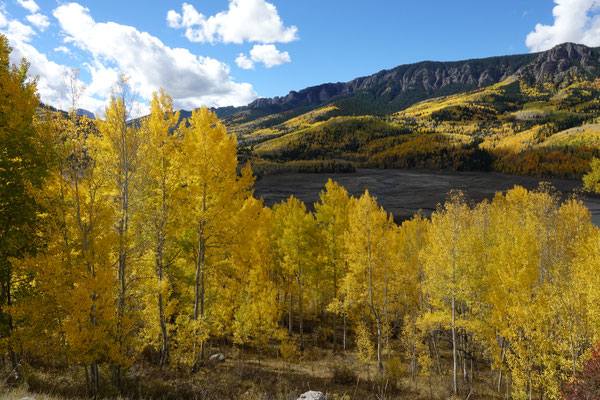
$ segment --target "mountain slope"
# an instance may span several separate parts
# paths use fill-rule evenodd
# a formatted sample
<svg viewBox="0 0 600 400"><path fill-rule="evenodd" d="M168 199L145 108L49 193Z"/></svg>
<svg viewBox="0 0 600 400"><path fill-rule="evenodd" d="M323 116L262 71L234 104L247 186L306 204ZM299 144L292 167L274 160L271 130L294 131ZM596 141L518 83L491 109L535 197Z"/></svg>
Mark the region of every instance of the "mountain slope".
<svg viewBox="0 0 600 400"><path fill-rule="evenodd" d="M517 174L542 176L579 177L587 170L590 157L600 154L600 80L593 59L588 55L577 52L573 60L562 57L557 62L555 52L549 52L537 63L528 65L503 81L486 87L462 93L428 99L392 114L364 116L342 115L335 102L267 128L260 128L261 124L281 118L285 113L230 127L252 151L254 164L326 160L346 161L355 166L382 168L483 169Z"/></svg>
<svg viewBox="0 0 600 400"><path fill-rule="evenodd" d="M228 107L215 109L218 115L226 120L229 125L246 123L275 114L286 114L293 117L325 104L335 104L340 110L340 114L382 115L402 110L420 101L436 97L460 93L502 82L510 76L525 77L531 84L549 80L557 83L570 74L600 76L600 49L569 43L565 43L545 52L531 54L513 55L452 62L437 62L427 61L399 66L389 70L384 70L370 76L362 77L343 83L328 83L292 92L282 97L260 98L243 107ZM262 126L269 126L268 122Z"/></svg>
<svg viewBox="0 0 600 400"><path fill-rule="evenodd" d="M297 170L320 172L329 170L348 171L356 167L392 168L466 169L491 170L524 175L578 177L587 169L590 158L600 152L600 49L566 43L545 52L452 62L423 62L401 66L347 82L324 84L270 99L259 99L246 106L215 109L231 133L238 136L241 162L250 161L259 174ZM181 112L182 119L189 116L190 112Z"/></svg>

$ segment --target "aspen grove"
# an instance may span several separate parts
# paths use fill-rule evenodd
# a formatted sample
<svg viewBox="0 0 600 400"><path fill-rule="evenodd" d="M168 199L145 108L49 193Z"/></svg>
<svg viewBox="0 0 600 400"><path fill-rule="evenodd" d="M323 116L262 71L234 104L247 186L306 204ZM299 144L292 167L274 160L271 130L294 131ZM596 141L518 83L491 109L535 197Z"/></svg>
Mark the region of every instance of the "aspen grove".
<svg viewBox="0 0 600 400"><path fill-rule="evenodd" d="M476 205L456 191L428 218L418 214L399 226L368 191L356 199L330 179L313 210L294 197L269 209L252 194L253 176L249 166L238 165L236 136L230 135L214 113L203 107L182 123L170 97L162 91L154 94L148 117L131 124L127 79L120 79L99 122L77 114L75 105L68 114L39 109L35 83L26 79L27 63L11 67L6 39L2 38L0 61L0 352L18 377L23 363L84 370L91 395L95 395L103 379L116 385L145 352L155 352L159 368L195 372L207 361L212 343L245 346L286 358L302 357L309 347L319 347L333 352L356 351L365 365L373 363L383 372L400 361L415 384L418 378L447 377L453 392L466 394L477 374L487 371L495 390L520 400L536 395L559 399L562 385L580 370L600 337L600 231L591 222L590 212L577 197L564 200L547 185L531 192L519 186ZM591 175L585 183L592 189L599 181ZM442 362L444 351L451 361Z"/></svg>

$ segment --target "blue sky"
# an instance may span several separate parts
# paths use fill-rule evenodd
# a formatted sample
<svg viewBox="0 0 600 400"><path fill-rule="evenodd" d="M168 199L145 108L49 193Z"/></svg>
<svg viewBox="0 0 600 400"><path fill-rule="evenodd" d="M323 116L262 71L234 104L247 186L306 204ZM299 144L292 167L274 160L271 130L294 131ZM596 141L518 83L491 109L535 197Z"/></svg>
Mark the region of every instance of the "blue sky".
<svg viewBox="0 0 600 400"><path fill-rule="evenodd" d="M453 2L442 0L401 1L307 0L261 0L113 1L0 0L0 30L8 36L15 60L23 56L31 62L31 72L40 77L38 86L42 101L64 109L69 105L62 73L66 68L80 68L80 81L88 86L79 101L81 107L101 114L106 97L120 72L128 75L138 94L140 113L144 112L152 92L163 86L172 96L177 108L191 109L202 105L217 106L246 104L257 97L271 97L325 82L345 81L399 65L425 60L457 60L545 50L566 40L596 46L600 46L600 0L506 0L502 1L468 0Z"/></svg>

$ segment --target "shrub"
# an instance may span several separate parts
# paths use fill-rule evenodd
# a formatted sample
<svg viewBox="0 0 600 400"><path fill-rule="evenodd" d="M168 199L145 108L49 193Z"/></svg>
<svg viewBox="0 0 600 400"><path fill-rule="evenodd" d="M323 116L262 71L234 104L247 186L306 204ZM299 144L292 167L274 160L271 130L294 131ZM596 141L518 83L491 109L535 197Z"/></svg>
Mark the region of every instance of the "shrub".
<svg viewBox="0 0 600 400"><path fill-rule="evenodd" d="M405 368L400 357L395 356L385 361L385 375L389 382L397 386L405 372Z"/></svg>
<svg viewBox="0 0 600 400"><path fill-rule="evenodd" d="M600 399L600 343L596 348L592 350L590 358L584 362L582 369L573 377L571 381L561 387L561 397L565 400L569 400Z"/></svg>
<svg viewBox="0 0 600 400"><path fill-rule="evenodd" d="M280 348L280 354L283 359L288 362L292 362L294 363L299 362L301 357L301 353L298 347L297 341L292 337L286 337L281 341Z"/></svg>

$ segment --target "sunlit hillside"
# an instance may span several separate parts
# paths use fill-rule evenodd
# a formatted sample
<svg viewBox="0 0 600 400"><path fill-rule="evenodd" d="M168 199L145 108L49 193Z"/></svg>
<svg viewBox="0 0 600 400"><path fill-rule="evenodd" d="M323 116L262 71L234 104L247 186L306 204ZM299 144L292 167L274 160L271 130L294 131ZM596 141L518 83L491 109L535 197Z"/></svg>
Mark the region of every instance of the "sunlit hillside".
<svg viewBox="0 0 600 400"><path fill-rule="evenodd" d="M533 84L522 78L512 77L483 89L424 101L399 112L385 116L340 116L344 111L331 105L279 122L286 115L280 114L268 117L266 121L279 121L264 128L265 119L239 125L229 121L230 129L239 134L241 145L250 147L256 163L263 159L281 162L296 160L345 160L358 167L400 167L456 169L488 169L503 172L541 176L555 176L578 177L585 171L591 155L597 153L600 142L597 122L600 115L600 79L591 80L572 74L556 83L549 81ZM541 161L535 169L526 166L532 157ZM564 159L568 153L569 161Z"/></svg>

